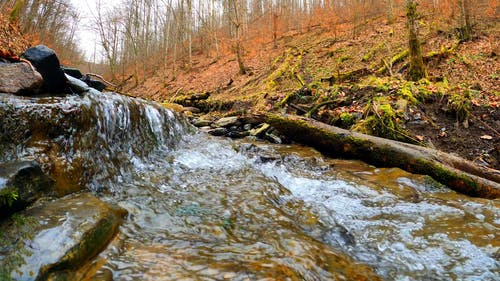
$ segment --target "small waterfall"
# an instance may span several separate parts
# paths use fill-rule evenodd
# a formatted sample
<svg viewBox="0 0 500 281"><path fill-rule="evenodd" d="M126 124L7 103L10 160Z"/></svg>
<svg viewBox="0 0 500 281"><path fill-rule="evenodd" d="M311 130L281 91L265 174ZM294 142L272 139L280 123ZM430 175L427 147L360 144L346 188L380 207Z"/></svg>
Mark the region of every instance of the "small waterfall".
<svg viewBox="0 0 500 281"><path fill-rule="evenodd" d="M0 94L0 162L19 159L33 159L39 162L45 170L59 182L58 193L63 194L87 187L94 191L106 190L118 191L120 182L126 181L135 166L139 165L158 151L169 151L189 129L189 125L175 114L157 104L112 93L102 93L95 91L90 91L81 96L31 98Z"/></svg>

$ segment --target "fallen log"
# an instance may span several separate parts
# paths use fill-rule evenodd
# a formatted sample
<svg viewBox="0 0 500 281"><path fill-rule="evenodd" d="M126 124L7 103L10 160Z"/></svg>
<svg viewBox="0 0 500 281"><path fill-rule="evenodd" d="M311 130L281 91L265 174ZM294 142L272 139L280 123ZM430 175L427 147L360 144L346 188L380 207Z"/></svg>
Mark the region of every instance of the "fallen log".
<svg viewBox="0 0 500 281"><path fill-rule="evenodd" d="M397 167L412 173L428 175L437 181L457 191L470 196L495 199L500 197L500 171L484 167L480 167L469 161L459 157L433 149L386 139L353 132L332 126L307 118L297 116L270 114L266 116L266 121L281 133L292 140L315 148L328 156L362 160L370 164L382 167Z"/></svg>

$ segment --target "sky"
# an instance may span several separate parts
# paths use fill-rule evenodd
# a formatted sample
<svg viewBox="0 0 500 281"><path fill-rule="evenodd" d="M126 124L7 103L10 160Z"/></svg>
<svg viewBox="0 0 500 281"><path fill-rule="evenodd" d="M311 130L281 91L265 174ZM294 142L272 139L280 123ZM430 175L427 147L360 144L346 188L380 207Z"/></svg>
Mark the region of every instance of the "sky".
<svg viewBox="0 0 500 281"><path fill-rule="evenodd" d="M79 46L81 50L85 53L87 59L92 61L95 53L96 58L100 57L101 49L99 41L98 36L95 32L91 30L93 19L96 9L97 4L100 3L103 5L103 12L107 9L111 9L115 6L120 4L121 0L88 0L84 1L80 0L71 0L72 5L74 6L80 15L80 27L77 32L79 40Z"/></svg>

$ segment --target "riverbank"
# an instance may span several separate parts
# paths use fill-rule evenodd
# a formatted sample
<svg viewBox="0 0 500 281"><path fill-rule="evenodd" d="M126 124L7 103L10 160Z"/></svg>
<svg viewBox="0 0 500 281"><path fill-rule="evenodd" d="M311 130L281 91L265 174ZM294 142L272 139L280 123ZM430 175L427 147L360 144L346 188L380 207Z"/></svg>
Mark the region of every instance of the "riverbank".
<svg viewBox="0 0 500 281"><path fill-rule="evenodd" d="M406 36L393 36L406 33L403 18L390 25L381 21L370 22L366 30L354 39L350 33L333 35L328 28L318 26L305 33L289 32L281 37L277 48L273 48L272 42L262 44L259 51L247 50L253 54L246 58L248 75L237 75L237 63L231 55L223 56L216 61L201 54L195 57L195 63L192 69L177 72L174 78L170 72L158 72L138 87L131 90L134 95L162 102L182 104L187 107L195 107L206 113L219 117L272 112L307 116L325 123L350 130L421 145L458 155L479 165L495 169L500 169L500 113L498 109L500 97L498 52L499 27L497 22L484 22L477 26L476 36L470 42L458 42L452 30L448 30L437 22L430 22L423 18L421 32L424 54L429 78L416 82L410 82L405 79L407 68ZM206 95L206 99L192 98Z"/></svg>

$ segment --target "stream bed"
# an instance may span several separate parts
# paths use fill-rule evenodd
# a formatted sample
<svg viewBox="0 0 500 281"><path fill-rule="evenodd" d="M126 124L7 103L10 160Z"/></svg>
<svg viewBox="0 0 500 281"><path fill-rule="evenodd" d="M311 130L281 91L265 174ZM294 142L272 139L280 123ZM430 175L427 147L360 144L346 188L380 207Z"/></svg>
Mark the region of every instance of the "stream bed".
<svg viewBox="0 0 500 281"><path fill-rule="evenodd" d="M213 137L196 131L182 118L156 104L111 93L104 94L90 90L80 96L28 98L0 94L0 149L0 162L34 160L56 181L55 193L59 196L81 191L90 191L102 200L125 209L128 213L116 236L106 249L80 270L86 280L500 280L500 241L498 237L500 222L500 202L461 195L424 176L410 174L399 169L380 169L360 162L325 158L315 150L297 145L281 145ZM23 281L37 278L29 273Z"/></svg>
<svg viewBox="0 0 500 281"><path fill-rule="evenodd" d="M447 189L427 177L409 174L399 169L378 169L361 162L327 159L311 148L226 140L199 133L185 138L175 150L143 163L136 163L137 170L132 181L120 183L113 196L108 196L104 199L118 204L129 211L129 215L116 240L98 259L99 271L113 274L115 280L376 280L376 275L385 280L498 280L500 271L498 263L500 211L498 201L471 198Z"/></svg>

